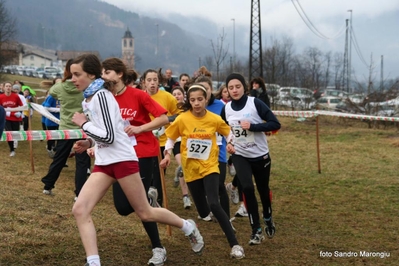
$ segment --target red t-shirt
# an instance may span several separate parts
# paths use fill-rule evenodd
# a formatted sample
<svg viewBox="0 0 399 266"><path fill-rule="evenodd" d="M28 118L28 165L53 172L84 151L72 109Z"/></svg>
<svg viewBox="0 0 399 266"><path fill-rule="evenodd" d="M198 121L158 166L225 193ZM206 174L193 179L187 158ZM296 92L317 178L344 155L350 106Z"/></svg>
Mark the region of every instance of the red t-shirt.
<svg viewBox="0 0 399 266"><path fill-rule="evenodd" d="M0 105L1 105L5 108L9 107L12 108L23 106L23 104L20 98L17 93L12 93L8 96L5 94L0 94ZM22 121L22 113L20 117L16 117L15 114L17 112L11 112L10 116L5 118L7 119L5 120L12 121Z"/></svg>
<svg viewBox="0 0 399 266"><path fill-rule="evenodd" d="M123 94L115 96L116 101L118 102L122 118L129 121L132 126L139 126L151 122L150 113L155 117L158 117L163 114L167 114L167 112L164 108L151 98L149 94L141 90L130 87L127 87L126 91ZM153 157L158 155L160 150L158 141L151 131L135 135L137 143L134 147L137 154L138 158Z"/></svg>

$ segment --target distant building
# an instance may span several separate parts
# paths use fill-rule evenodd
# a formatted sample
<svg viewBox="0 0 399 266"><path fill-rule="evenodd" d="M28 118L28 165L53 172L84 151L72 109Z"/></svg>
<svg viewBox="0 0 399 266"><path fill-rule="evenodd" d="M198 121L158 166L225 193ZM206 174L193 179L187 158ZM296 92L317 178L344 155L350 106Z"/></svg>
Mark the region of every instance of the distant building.
<svg viewBox="0 0 399 266"><path fill-rule="evenodd" d="M0 63L4 66L5 65L17 65L31 67L35 67L54 66L62 68L65 67L66 63L69 59L73 59L81 55L86 53L90 53L94 54L101 60L100 55L98 51L63 51L59 50L57 51L49 49L45 49L30 45L22 43L13 42L11 43L1 43L0 55L2 59Z"/></svg>
<svg viewBox="0 0 399 266"><path fill-rule="evenodd" d="M23 51L20 55L20 61L18 65L21 65L31 67L40 67L49 66L53 65L53 62L57 60L57 58L54 52L54 50L46 50L33 46L25 44L21 44L23 47Z"/></svg>
<svg viewBox="0 0 399 266"><path fill-rule="evenodd" d="M134 61L134 39L129 29L128 27L122 39L122 59L125 63L127 65L128 69L134 69L135 66Z"/></svg>

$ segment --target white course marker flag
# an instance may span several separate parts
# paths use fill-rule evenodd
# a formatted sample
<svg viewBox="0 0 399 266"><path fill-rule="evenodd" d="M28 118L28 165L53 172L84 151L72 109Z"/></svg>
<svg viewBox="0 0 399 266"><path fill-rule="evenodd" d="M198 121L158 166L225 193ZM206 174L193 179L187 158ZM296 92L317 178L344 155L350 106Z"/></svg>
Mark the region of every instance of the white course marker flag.
<svg viewBox="0 0 399 266"><path fill-rule="evenodd" d="M60 122L61 121L52 114L44 107L41 105L34 103L30 103L31 107L36 111L42 115L49 119L53 122L59 124Z"/></svg>

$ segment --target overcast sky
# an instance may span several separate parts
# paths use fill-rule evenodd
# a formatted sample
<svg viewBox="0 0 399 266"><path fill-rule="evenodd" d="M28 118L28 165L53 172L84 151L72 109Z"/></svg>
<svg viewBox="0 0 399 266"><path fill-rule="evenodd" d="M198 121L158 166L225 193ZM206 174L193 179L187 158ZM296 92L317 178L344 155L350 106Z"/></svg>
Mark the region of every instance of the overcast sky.
<svg viewBox="0 0 399 266"><path fill-rule="evenodd" d="M344 52L345 34L344 30L345 20L351 18L348 10L352 10L353 29L362 55L367 64L371 63L370 58L372 53L375 66L374 74L379 79L381 55L384 55L384 78L390 78L399 77L399 36L398 32L399 18L399 0L294 0L298 9L302 8L311 22L327 39L317 37L304 23L291 0L261 0L262 39L266 39L266 44L272 35L277 38L284 36L291 37L295 43L300 42L303 47L310 46L325 50L336 52ZM152 17L167 17L173 13L204 18L214 21L219 28L232 28L234 18L236 28L248 28L247 38L249 34L251 7L251 0L203 0L199 1L185 0L170 0L166 1L152 0L135 1L117 0L102 0L125 10ZM363 79L368 76L368 70L352 46L352 63L357 73L358 77ZM343 33L337 37L338 32ZM236 39L241 37L237 34Z"/></svg>

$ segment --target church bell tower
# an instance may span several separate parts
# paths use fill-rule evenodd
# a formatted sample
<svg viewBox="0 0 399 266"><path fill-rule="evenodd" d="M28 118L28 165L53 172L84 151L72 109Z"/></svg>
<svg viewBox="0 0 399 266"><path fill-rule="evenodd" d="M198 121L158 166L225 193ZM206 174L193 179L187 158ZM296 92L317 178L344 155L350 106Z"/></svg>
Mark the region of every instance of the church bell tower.
<svg viewBox="0 0 399 266"><path fill-rule="evenodd" d="M134 64L134 39L131 32L130 31L128 27L122 39L122 59L125 63L126 64L128 69L134 69L135 65Z"/></svg>

